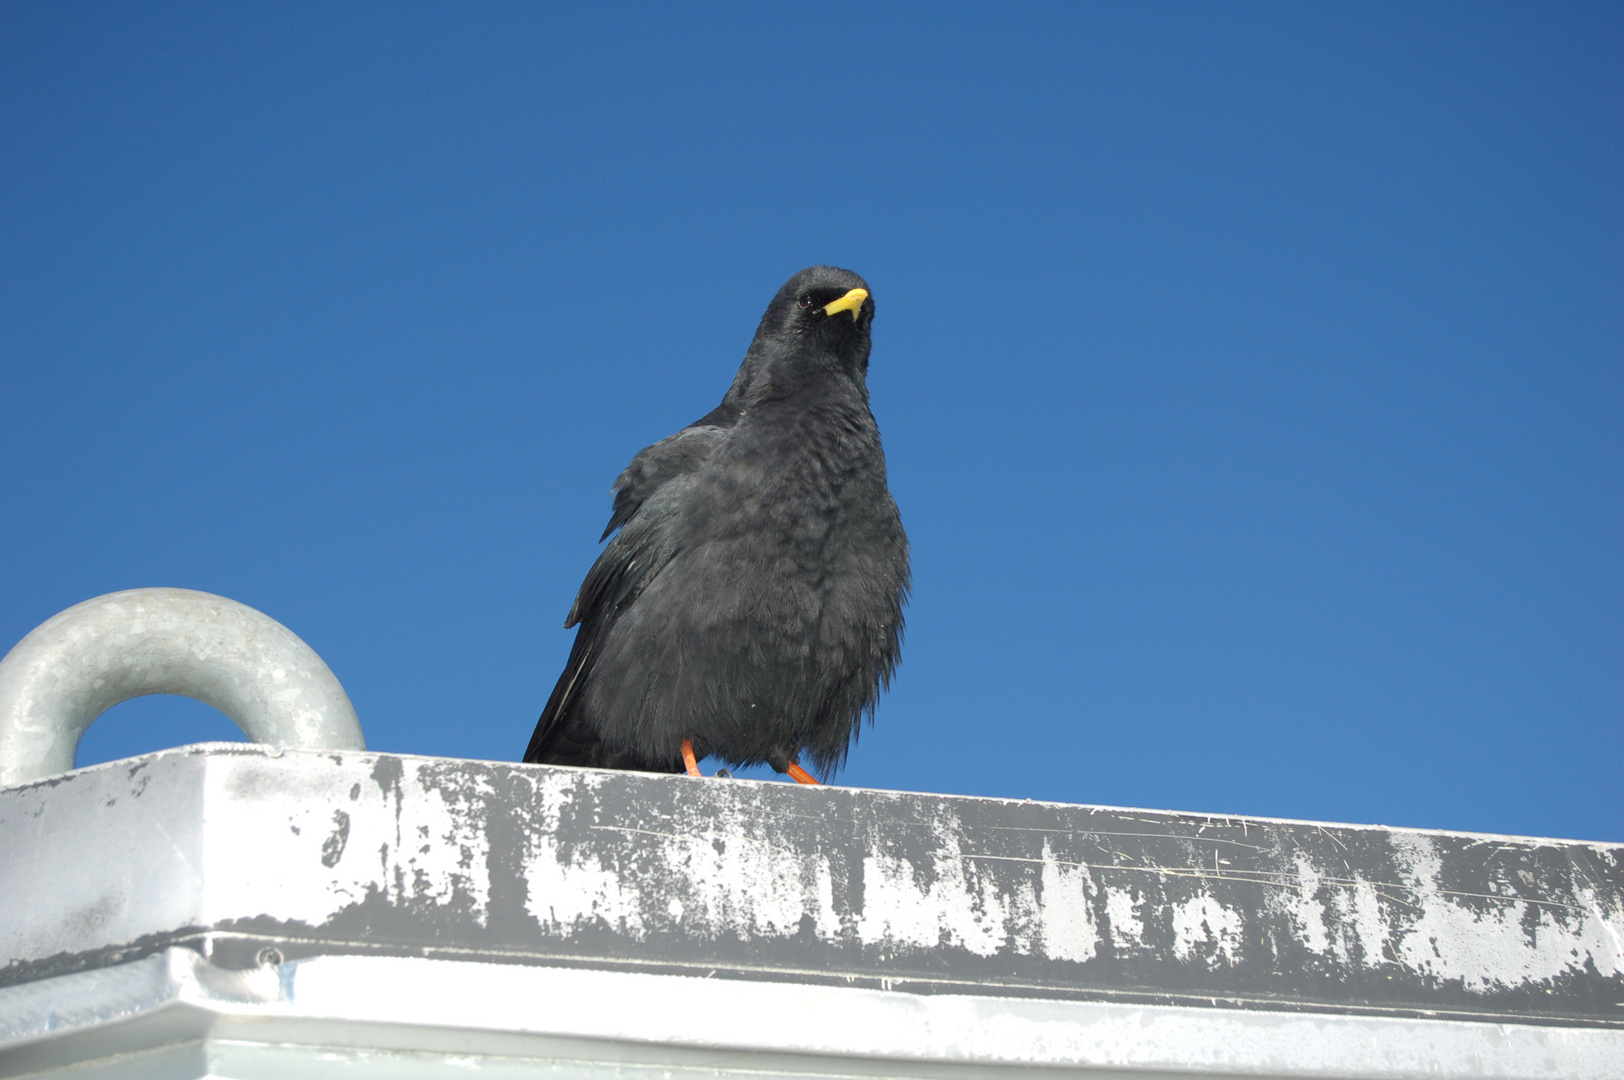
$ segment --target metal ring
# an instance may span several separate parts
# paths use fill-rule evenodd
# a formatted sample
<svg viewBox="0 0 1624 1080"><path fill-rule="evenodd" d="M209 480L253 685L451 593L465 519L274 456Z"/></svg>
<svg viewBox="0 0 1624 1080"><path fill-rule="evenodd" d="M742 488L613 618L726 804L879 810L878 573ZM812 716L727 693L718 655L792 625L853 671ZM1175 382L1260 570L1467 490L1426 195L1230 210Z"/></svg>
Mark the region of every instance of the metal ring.
<svg viewBox="0 0 1624 1080"><path fill-rule="evenodd" d="M130 698L152 694L177 694L200 700L224 712L252 741L296 748L362 750L365 743L354 708L334 674L311 648L284 626L255 609L223 597L187 589L147 588L112 593L80 603L43 622L0 660L0 787L22 784L73 769L77 743L88 726L107 709Z"/></svg>

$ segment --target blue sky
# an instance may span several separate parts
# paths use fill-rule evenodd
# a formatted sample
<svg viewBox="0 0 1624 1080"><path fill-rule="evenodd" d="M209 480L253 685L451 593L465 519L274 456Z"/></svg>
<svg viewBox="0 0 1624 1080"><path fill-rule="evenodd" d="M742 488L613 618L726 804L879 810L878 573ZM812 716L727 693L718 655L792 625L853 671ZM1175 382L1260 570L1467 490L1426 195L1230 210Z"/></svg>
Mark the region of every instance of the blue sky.
<svg viewBox="0 0 1624 1080"><path fill-rule="evenodd" d="M635 451L709 411L726 389L766 300L793 271L816 261L851 267L873 284L878 312L870 383L916 572L903 668L838 782L862 786L1616 840L1624 831L1624 9L1616 5L1403 5L713 6L15 5L0 6L0 640L3 649L60 608L115 589L166 584L223 593L282 620L329 661L379 750L515 761L570 647L561 623L609 513L609 484ZM80 764L236 733L219 713L179 698L147 698L114 708L84 738Z"/></svg>

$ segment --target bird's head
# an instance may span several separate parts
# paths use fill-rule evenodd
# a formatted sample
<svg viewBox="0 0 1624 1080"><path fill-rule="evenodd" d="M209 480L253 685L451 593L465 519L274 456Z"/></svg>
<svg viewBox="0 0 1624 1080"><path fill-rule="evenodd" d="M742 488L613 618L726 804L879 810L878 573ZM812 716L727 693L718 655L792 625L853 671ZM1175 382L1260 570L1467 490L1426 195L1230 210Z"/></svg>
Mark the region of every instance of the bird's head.
<svg viewBox="0 0 1624 1080"><path fill-rule="evenodd" d="M864 279L850 271L828 266L812 266L794 275L778 292L764 314L734 389L742 391L744 382L764 388L756 376L774 373L768 380L781 386L784 379L797 383L801 377L815 377L818 372L844 373L863 388L866 380L874 302Z"/></svg>
<svg viewBox="0 0 1624 1080"><path fill-rule="evenodd" d="M763 320L763 328L770 326L779 333L810 339L836 347L860 339L866 341L874 312L874 303L865 281L854 272L827 266L814 266L797 273L778 291Z"/></svg>

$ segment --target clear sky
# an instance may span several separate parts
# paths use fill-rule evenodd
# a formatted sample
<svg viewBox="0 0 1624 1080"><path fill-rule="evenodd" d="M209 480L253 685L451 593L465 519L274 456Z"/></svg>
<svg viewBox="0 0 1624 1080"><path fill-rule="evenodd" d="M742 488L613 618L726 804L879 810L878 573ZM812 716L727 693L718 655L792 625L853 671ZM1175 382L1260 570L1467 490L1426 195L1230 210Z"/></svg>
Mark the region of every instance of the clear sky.
<svg viewBox="0 0 1624 1080"><path fill-rule="evenodd" d="M1624 841L1624 6L1583 4L676 5L4 4L0 15L0 651L61 608L115 589L168 584L224 594L280 619L324 656L352 697L373 749L516 761L570 646L562 621L608 517L611 480L638 449L704 414L721 398L768 298L802 265L829 262L865 275L878 303L870 386L915 564L901 675L838 780L852 785ZM85 736L80 764L235 733L219 713L179 698L148 698L116 707Z"/></svg>

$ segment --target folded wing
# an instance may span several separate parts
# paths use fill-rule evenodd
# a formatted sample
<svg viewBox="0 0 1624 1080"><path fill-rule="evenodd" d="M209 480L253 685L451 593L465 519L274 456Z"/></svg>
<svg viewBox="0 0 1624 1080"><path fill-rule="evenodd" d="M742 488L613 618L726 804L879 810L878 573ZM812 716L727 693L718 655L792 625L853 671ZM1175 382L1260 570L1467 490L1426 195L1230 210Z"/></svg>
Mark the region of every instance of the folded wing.
<svg viewBox="0 0 1624 1080"><path fill-rule="evenodd" d="M616 480L613 513L603 536L617 533L587 573L564 626L579 627L569 659L539 719L524 758L526 762L602 764L595 756L595 742L590 725L570 723L572 708L591 673L599 647L612 626L675 555L672 499L659 497L674 482L697 471L720 444L738 418L739 412L724 405L694 424L640 451Z"/></svg>

